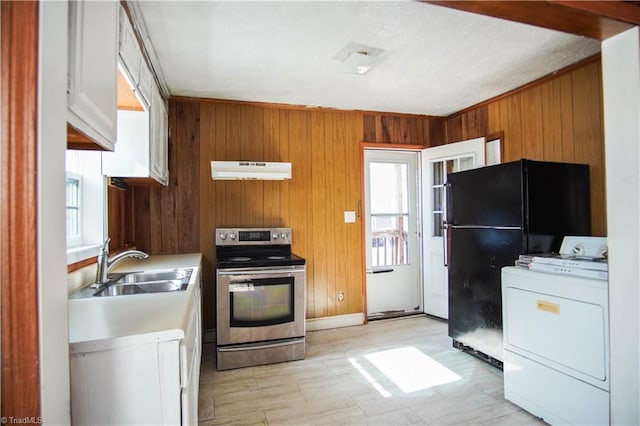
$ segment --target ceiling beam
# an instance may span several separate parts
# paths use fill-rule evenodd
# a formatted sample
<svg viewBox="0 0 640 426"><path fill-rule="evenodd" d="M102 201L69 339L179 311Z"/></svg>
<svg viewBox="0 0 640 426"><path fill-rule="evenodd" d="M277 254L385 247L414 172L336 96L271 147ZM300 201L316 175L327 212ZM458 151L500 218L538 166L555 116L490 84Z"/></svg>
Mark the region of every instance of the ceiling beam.
<svg viewBox="0 0 640 426"><path fill-rule="evenodd" d="M559 1L423 1L428 3L465 11L560 31L583 36L599 40L603 40L618 34L640 24L640 7L637 2L617 1Z"/></svg>

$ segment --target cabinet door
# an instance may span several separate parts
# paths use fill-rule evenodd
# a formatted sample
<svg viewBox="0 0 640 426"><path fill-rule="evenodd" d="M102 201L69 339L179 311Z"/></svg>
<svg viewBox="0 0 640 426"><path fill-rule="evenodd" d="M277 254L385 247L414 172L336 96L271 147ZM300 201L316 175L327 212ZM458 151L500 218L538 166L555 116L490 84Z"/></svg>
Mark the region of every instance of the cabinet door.
<svg viewBox="0 0 640 426"><path fill-rule="evenodd" d="M147 106L150 106L152 102L152 98L153 88L155 85L152 74L147 65L145 61L141 57L140 72L140 76L137 87L140 95Z"/></svg>
<svg viewBox="0 0 640 426"><path fill-rule="evenodd" d="M152 89L152 95L150 139L151 175L161 183L166 186L168 183L168 117L164 102L158 90L155 86Z"/></svg>
<svg viewBox="0 0 640 426"><path fill-rule="evenodd" d="M118 2L69 1L69 55L68 122L74 127L107 150L113 150L116 139L117 83L118 9Z"/></svg>
<svg viewBox="0 0 640 426"><path fill-rule="evenodd" d="M127 71L133 85L135 87L137 86L140 78L140 73L141 55L139 51L138 44L135 34L124 8L120 7L120 25L119 48L119 55L122 64Z"/></svg>

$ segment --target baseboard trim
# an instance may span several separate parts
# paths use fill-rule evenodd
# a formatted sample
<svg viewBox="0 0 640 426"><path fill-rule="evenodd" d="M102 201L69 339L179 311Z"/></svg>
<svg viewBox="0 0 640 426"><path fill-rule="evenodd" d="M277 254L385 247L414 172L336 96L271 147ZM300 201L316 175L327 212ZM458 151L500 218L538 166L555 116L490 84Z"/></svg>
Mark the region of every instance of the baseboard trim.
<svg viewBox="0 0 640 426"><path fill-rule="evenodd" d="M352 326L363 325L365 321L364 313L355 313L353 314L349 314L316 318L308 319L306 321L306 331L313 331L345 327Z"/></svg>
<svg viewBox="0 0 640 426"><path fill-rule="evenodd" d="M365 321L364 313L356 313L350 314L307 319L306 322L306 331L314 331L337 328L352 326L363 325ZM216 328L211 329L204 329L202 339L203 343L216 343Z"/></svg>

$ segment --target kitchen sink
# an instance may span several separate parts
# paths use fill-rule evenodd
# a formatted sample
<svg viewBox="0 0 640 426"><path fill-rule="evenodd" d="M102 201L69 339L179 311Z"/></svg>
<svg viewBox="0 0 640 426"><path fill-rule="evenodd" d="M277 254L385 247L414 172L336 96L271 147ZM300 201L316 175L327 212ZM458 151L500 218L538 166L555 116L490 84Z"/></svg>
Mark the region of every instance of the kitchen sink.
<svg viewBox="0 0 640 426"><path fill-rule="evenodd" d="M139 283L163 281L171 281L175 280L187 282L188 284L192 269L174 269L172 270L137 272L126 273L114 281L115 284L122 283Z"/></svg>
<svg viewBox="0 0 640 426"><path fill-rule="evenodd" d="M186 289L188 285L188 279L185 283L181 280L161 280L157 281L153 281L118 283L111 284L95 293L94 296L115 296L126 295L143 294L163 292L182 291Z"/></svg>
<svg viewBox="0 0 640 426"><path fill-rule="evenodd" d="M144 294L168 292L183 291L187 289L193 270L192 268L183 268L180 269L140 271L120 273L113 273L108 275L109 281L104 285L99 286L96 284L83 288L71 295L72 299L113 296Z"/></svg>

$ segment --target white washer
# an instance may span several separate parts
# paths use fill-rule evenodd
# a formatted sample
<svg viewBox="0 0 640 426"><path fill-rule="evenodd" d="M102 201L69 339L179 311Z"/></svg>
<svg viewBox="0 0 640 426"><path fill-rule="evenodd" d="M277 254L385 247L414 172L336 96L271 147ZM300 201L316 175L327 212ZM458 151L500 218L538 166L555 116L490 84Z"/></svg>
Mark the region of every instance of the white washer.
<svg viewBox="0 0 640 426"><path fill-rule="evenodd" d="M608 282L603 280L538 272L516 267L504 267L502 271L503 336L504 346L504 386L505 398L550 424L609 424L609 343L608 320Z"/></svg>

